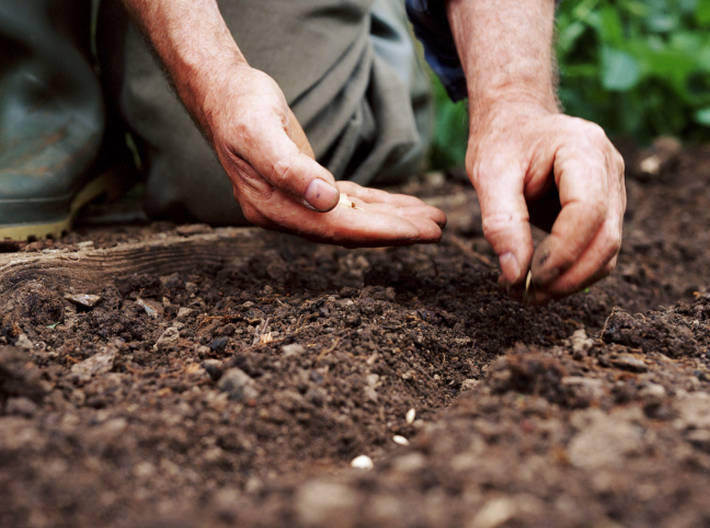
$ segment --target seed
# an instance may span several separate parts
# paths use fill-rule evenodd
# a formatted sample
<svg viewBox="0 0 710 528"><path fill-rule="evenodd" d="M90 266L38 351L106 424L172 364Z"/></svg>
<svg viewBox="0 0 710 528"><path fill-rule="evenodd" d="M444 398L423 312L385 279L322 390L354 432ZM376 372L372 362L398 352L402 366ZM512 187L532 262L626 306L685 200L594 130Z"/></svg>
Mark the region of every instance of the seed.
<svg viewBox="0 0 710 528"><path fill-rule="evenodd" d="M364 470L369 470L373 469L374 465L373 461L369 456L365 455L361 455L356 457L352 460L350 464L352 468Z"/></svg>
<svg viewBox="0 0 710 528"><path fill-rule="evenodd" d="M411 408L407 411L405 419L407 424L411 425L414 421L416 417L416 410L413 408Z"/></svg>
<svg viewBox="0 0 710 528"><path fill-rule="evenodd" d="M356 208L356 207L355 203L351 201L346 193L341 192L340 195L339 201L339 205L340 205L351 208Z"/></svg>
<svg viewBox="0 0 710 528"><path fill-rule="evenodd" d="M399 435L394 435L392 439L395 444L402 446L408 446L409 444L409 440L403 436Z"/></svg>

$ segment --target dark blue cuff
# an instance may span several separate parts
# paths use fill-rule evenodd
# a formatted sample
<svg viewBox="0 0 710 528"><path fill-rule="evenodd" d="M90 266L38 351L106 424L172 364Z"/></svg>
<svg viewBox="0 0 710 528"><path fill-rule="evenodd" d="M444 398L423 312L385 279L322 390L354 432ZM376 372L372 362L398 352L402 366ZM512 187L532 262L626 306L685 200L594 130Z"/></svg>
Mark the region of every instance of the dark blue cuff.
<svg viewBox="0 0 710 528"><path fill-rule="evenodd" d="M424 47L426 59L432 69L440 79L452 100L456 101L466 98L467 94L466 81L461 63L455 45L446 13L444 0L406 0L407 13L413 25L415 34L422 43Z"/></svg>

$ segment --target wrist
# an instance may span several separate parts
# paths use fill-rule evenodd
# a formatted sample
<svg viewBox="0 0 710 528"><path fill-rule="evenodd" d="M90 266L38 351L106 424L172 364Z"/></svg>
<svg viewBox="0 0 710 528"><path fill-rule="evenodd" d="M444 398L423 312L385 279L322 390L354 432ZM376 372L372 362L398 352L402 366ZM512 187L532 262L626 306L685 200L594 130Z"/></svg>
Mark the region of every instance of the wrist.
<svg viewBox="0 0 710 528"><path fill-rule="evenodd" d="M561 112L557 100L547 97L543 97L533 93L521 91L512 91L505 93L499 93L492 97L479 97L475 100L469 100L469 131L471 135L480 135L488 132L493 128L509 125L520 126L525 122L538 119Z"/></svg>

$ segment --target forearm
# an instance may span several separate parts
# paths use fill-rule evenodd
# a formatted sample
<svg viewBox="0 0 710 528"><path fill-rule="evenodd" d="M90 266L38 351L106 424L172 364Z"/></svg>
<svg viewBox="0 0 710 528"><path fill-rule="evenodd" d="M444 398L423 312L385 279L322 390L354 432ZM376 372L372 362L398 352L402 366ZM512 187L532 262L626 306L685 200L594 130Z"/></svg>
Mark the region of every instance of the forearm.
<svg viewBox="0 0 710 528"><path fill-rule="evenodd" d="M169 73L178 93L188 110L200 125L206 135L210 136L210 108L219 108L219 102L211 100L211 87L224 84L224 77L233 73L235 66L247 66L246 60L234 40L220 13L216 0L123 0L124 4L133 17L142 27Z"/></svg>
<svg viewBox="0 0 710 528"><path fill-rule="evenodd" d="M552 53L552 43L554 28L554 0L501 0L494 2L486 0L448 0L447 12L455 42L465 73L471 114L472 118L500 101L520 101L536 103L544 108L554 112L558 107L555 86L555 71Z"/></svg>

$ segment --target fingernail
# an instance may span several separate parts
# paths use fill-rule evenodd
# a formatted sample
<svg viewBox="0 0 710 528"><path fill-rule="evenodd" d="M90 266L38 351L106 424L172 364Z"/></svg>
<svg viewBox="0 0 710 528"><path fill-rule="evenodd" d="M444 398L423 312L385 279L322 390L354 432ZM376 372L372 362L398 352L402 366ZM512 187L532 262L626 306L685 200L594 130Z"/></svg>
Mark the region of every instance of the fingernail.
<svg viewBox="0 0 710 528"><path fill-rule="evenodd" d="M499 259L500 266L505 280L508 284L514 284L520 281L521 269L517 259L513 253L507 252L500 256Z"/></svg>
<svg viewBox="0 0 710 528"><path fill-rule="evenodd" d="M323 180L316 178L308 185L304 198L308 204L318 211L327 211L333 208L338 202L339 196L339 192L337 188Z"/></svg>

